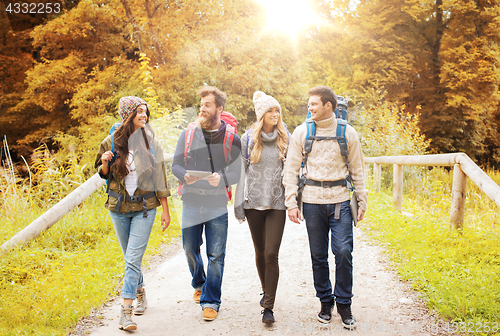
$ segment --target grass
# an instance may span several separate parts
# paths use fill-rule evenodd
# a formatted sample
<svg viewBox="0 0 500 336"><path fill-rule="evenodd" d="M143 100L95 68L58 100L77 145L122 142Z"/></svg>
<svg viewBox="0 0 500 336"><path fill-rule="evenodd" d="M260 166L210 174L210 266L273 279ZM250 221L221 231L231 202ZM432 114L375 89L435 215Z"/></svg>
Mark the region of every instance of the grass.
<svg viewBox="0 0 500 336"><path fill-rule="evenodd" d="M118 294L116 290L123 274L123 257L114 233L108 211L103 206L106 196L101 190L90 197L37 239L25 247L17 248L0 259L0 335L66 335L81 317L108 300L110 296ZM10 207L5 201L0 218L0 243L4 242L42 213L43 209L18 201L19 208ZM179 218L174 208L180 209L178 202L170 200L172 223L165 233L162 233L158 213L146 253L145 264L151 255L159 252L161 243L168 243L180 235Z"/></svg>
<svg viewBox="0 0 500 336"><path fill-rule="evenodd" d="M449 230L449 219L452 173L444 169L434 169L430 171L423 170L421 178L405 182L407 186L403 206L403 211L412 213L413 217L404 216L393 209L391 195L371 193L366 220L362 222L362 228L386 246L401 278L410 281L415 289L425 294L429 308L436 311L445 319L452 322L482 325L486 322L492 324L496 322L500 331L500 212L497 206L469 181L467 195L466 215L463 230ZM498 183L500 179L500 173L489 169L488 174Z"/></svg>

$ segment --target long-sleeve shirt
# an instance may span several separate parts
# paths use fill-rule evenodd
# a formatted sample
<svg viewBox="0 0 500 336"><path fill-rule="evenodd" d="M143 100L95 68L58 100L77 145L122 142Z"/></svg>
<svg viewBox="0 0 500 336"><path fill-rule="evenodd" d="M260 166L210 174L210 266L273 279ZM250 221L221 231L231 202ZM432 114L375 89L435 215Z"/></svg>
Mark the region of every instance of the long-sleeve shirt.
<svg viewBox="0 0 500 336"><path fill-rule="evenodd" d="M340 148L337 140L326 140L322 141L314 141L311 152L308 157L306 177L312 180L321 181L334 181L344 179L348 174L345 158L341 155ZM304 158L304 145L307 129L305 123L296 128L291 137L287 158L285 165L283 183L285 187L285 203L289 211L297 206L297 185L301 164ZM364 182L364 166L362 149L357 132L348 124L345 132L348 148L348 159L351 177L359 200L358 205L361 209L367 211L367 193ZM302 199L303 203L322 204L333 204L349 200L350 198L349 192L345 186L324 187L308 185L303 188ZM316 121L316 136L336 136L337 121L335 116L327 119Z"/></svg>
<svg viewBox="0 0 500 336"><path fill-rule="evenodd" d="M240 175L240 170L241 164L240 157L241 139L235 134L230 152L230 157L226 164L223 145L226 128L226 122L221 119L221 124L218 130L212 132L203 130L199 126L195 129L192 142L187 157L187 165L184 154L185 150L186 130L182 132L178 140L174 156L172 167L172 172L188 190L194 188L204 190L218 190L217 195L203 195L192 192L186 192L182 194L182 199L185 205L190 206L226 206L228 201L227 197L224 192L225 185L224 173L229 186L238 182ZM218 186L214 187L205 179L201 179L190 185L186 184L184 178L187 170L193 170L211 172L216 172L221 176L220 181Z"/></svg>
<svg viewBox="0 0 500 336"><path fill-rule="evenodd" d="M242 221L245 217L244 209L251 209L264 210L268 209L281 210L286 210L284 199L284 188L282 182L283 162L279 157L279 150L276 144L276 140L278 135L276 129L272 133L266 134L262 132L261 137L263 142L263 146L260 160L256 163L251 163L246 158L247 149L249 132L245 133L242 137L241 155L242 161L241 176L236 191L235 204L234 202L235 217ZM251 150L249 149L247 154L251 155Z"/></svg>

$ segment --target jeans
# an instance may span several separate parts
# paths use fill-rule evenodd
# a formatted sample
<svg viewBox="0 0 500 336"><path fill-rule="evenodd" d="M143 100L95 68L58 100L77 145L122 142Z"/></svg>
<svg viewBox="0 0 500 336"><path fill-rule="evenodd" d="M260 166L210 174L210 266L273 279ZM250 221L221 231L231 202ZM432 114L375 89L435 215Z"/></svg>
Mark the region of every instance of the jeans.
<svg viewBox="0 0 500 336"><path fill-rule="evenodd" d="M114 229L125 259L125 270L121 297L125 299L135 299L137 290L142 288L144 285L142 270L141 269L142 259L148 243L149 238L155 218L156 212L156 207L147 211L147 217L143 218L143 211L132 211L125 213L110 211L110 214Z"/></svg>
<svg viewBox="0 0 500 336"><path fill-rule="evenodd" d="M196 289L202 291L200 299L201 308L212 308L218 311L221 303L221 290L226 246L228 223L227 207L208 207L202 206L192 207L184 205L182 215L182 241L192 279L191 285ZM202 234L205 229L206 250L208 262L206 275L205 272L203 262L200 251L200 247L203 242Z"/></svg>
<svg viewBox="0 0 500 336"><path fill-rule="evenodd" d="M352 252L353 250L353 239L352 216L350 206L350 201L341 202L340 218L335 220L335 204L317 204L303 203L303 211L307 229L312 263L314 283L317 297L323 302L330 302L334 300L341 304L350 304L352 296L353 274ZM335 258L336 269L335 274L335 286L333 296L330 278L330 273L328 259L329 232L331 232L331 248Z"/></svg>

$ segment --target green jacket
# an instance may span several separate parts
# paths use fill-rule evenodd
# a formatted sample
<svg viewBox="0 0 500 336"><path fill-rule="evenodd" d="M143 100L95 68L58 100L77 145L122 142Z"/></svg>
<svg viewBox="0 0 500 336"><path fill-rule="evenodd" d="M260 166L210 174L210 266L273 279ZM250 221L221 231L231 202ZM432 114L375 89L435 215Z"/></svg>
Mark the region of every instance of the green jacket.
<svg viewBox="0 0 500 336"><path fill-rule="evenodd" d="M128 196L139 196L144 195L152 191L156 191L156 197L151 197L146 200L146 207L148 211L161 205L158 199L171 196L168 188L163 157L163 151L155 138L153 144L157 161L154 169L139 175L138 187L133 195ZM115 165L112 165L107 175L102 175L102 164L101 157L107 151L111 150L111 136L107 136L102 142L96 156L95 165L101 178L105 179L109 179L109 189L117 193L124 195L128 195L125 185L125 177L121 177L117 175ZM132 202L122 201L119 212L140 211L144 210L142 202ZM115 207L117 203L118 199L109 195L105 205L108 210L115 211ZM140 166L140 162L136 159L136 166ZM133 157L138 158L138 156Z"/></svg>

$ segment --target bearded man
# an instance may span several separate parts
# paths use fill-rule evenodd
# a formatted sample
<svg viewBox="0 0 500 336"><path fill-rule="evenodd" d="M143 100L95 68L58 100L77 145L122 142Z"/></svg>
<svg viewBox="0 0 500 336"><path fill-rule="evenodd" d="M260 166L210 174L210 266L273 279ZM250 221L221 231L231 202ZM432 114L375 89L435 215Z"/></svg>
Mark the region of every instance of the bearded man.
<svg viewBox="0 0 500 336"><path fill-rule="evenodd" d="M201 99L200 110L195 128L189 128L182 132L178 141L172 166L172 172L180 181L180 191L183 203L182 220L182 236L183 246L192 278L191 284L194 289L193 297L195 302L199 303L202 309L202 318L207 321L213 320L217 317L221 301L221 289L224 265L228 223L227 203L228 201L227 188L239 181L241 161L240 156L241 141L239 137L233 133L232 144L229 150L230 156L224 149L224 142L228 126L226 122L220 118L226 103L226 94L220 90L214 87L207 86L200 89L198 93ZM205 240L208 263L206 274L200 251L200 247L203 242L202 232L205 231Z"/></svg>

